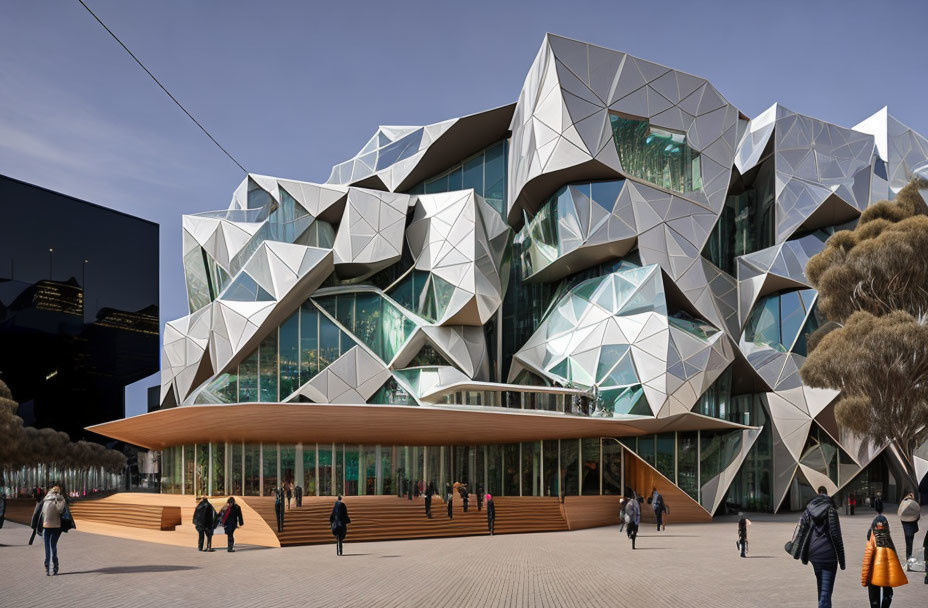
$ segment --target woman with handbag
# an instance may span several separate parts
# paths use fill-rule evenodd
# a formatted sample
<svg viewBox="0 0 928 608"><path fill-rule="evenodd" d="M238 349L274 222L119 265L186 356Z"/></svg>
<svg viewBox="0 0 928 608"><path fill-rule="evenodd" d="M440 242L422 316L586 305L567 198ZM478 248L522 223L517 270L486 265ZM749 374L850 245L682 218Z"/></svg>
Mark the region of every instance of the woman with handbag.
<svg viewBox="0 0 928 608"><path fill-rule="evenodd" d="M908 583L907 579L900 565L889 531L889 522L879 510L868 531L868 541L863 560L861 575L861 584L868 588L869 599L871 608L889 608L892 602L894 588Z"/></svg>
<svg viewBox="0 0 928 608"><path fill-rule="evenodd" d="M825 486L819 486L817 494L808 504L794 532L793 539L785 544L786 551L805 565L811 561L816 578L818 602L819 608L832 608L831 598L838 567L845 570L845 554L838 513L833 500L828 496Z"/></svg>
<svg viewBox="0 0 928 608"><path fill-rule="evenodd" d="M236 504L234 497L229 497L226 504L222 508L220 515L220 524L222 525L227 536L227 552L234 552L234 533L236 528L244 525L241 507Z"/></svg>

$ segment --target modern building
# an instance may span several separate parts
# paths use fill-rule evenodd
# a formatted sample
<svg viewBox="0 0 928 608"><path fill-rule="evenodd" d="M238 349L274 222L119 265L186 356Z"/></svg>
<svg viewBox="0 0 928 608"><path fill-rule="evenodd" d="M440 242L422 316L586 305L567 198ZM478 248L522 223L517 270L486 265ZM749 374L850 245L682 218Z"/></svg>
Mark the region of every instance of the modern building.
<svg viewBox="0 0 928 608"><path fill-rule="evenodd" d="M235 191L227 210L183 217L183 254L190 314L166 325L162 359L161 410L95 427L99 433L162 451L162 490L173 493L266 495L283 481L293 480L311 494L392 494L408 480L445 486L457 480L500 496L591 496L659 488L709 517L730 507L772 511L800 507L819 484L833 492L896 493L896 457L878 446L868 446L836 424L833 405L838 393L804 386L799 376L808 335L822 323L803 267L834 231L852 225L869 204L894 196L928 160L928 141L882 110L850 129L798 114L777 104L751 120L704 79L600 47L548 34L535 58L516 103L428 126L381 126L355 157L335 166L324 185L250 174Z"/></svg>
<svg viewBox="0 0 928 608"><path fill-rule="evenodd" d="M0 204L3 220L0 224L0 376L9 386L20 406L18 412L27 426L48 427L67 432L73 440L102 438L85 430L87 426L125 416L124 386L159 371L159 225L0 175Z"/></svg>

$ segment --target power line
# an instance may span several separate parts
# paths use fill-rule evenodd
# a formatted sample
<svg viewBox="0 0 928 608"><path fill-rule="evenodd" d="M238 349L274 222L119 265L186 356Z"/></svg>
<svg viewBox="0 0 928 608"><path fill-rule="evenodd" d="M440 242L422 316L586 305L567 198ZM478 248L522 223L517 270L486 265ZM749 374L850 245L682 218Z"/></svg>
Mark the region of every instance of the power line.
<svg viewBox="0 0 928 608"><path fill-rule="evenodd" d="M83 0L77 0L90 14L112 37L152 79L177 106L193 121L214 144L245 173L249 173L207 130L165 87L152 73L132 52L119 38L92 10Z"/></svg>

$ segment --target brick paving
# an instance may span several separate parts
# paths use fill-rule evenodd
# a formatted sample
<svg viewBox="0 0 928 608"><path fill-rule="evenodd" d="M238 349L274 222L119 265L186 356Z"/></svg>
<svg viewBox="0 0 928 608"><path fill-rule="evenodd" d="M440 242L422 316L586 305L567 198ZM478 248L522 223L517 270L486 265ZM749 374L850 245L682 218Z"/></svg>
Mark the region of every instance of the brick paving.
<svg viewBox="0 0 928 608"><path fill-rule="evenodd" d="M46 579L42 569L43 550L40 542L27 547L29 529L9 521L0 532L0 606L6 608L71 607L221 606L225 608L260 606L428 606L432 608L474 606L641 606L656 607L701 606L754 607L815 605L815 582L811 567L790 559L782 547L793 531L795 516L758 517L750 531L750 559L740 559L735 547L736 525L732 519L707 524L673 525L660 534L644 525L635 551L615 527L567 532L346 544L345 557L336 558L333 546L307 546L279 549L243 547L235 553L200 553L192 549L120 539L75 531L63 536L60 543L61 576ZM841 518L848 555L848 570L838 572L834 606L867 606L866 592L859 584L859 572L870 515ZM895 607L926 606L928 595L923 573L909 573L910 583L896 590ZM904 543L897 518L889 515L894 539L900 551ZM217 534L217 546L223 546L225 537Z"/></svg>

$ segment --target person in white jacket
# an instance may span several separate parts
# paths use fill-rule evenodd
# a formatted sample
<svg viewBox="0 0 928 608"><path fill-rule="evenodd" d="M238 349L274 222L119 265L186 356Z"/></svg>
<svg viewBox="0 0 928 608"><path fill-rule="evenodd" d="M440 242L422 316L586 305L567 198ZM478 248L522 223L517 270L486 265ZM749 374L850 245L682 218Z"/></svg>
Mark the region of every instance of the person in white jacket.
<svg viewBox="0 0 928 608"><path fill-rule="evenodd" d="M57 551L57 546L62 530L62 515L65 511L67 504L59 486L54 486L37 505L33 517L33 529L40 528L44 539L45 553L45 559L44 563L46 575L57 575L59 570L59 563Z"/></svg>
<svg viewBox="0 0 928 608"><path fill-rule="evenodd" d="M906 551L906 562L912 558L913 550L914 538L919 529L918 523L921 509L912 492L907 492L900 504L897 514L902 523L905 541Z"/></svg>

